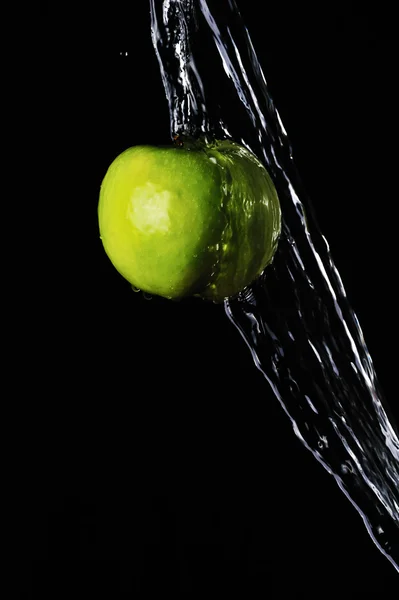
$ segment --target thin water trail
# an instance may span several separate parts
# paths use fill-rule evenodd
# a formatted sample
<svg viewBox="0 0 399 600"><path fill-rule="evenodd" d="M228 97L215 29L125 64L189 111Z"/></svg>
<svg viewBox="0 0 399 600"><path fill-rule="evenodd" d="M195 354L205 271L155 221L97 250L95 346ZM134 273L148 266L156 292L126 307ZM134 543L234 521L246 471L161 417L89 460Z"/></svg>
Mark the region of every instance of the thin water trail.
<svg viewBox="0 0 399 600"><path fill-rule="evenodd" d="M327 241L318 229L314 215L294 165L291 146L277 110L269 93L266 80L234 0L215 1L207 0L150 0L152 38L158 59L170 109L171 135L182 134L234 139L248 147L266 166L276 185L282 206L283 230L278 250L273 263L256 283L234 298L225 301L225 312L248 345L257 368L262 372L292 423L294 431L305 446L332 476L361 516L371 537L381 551L399 572L399 438L378 384L374 368L357 319L347 300L345 290L332 258Z"/></svg>

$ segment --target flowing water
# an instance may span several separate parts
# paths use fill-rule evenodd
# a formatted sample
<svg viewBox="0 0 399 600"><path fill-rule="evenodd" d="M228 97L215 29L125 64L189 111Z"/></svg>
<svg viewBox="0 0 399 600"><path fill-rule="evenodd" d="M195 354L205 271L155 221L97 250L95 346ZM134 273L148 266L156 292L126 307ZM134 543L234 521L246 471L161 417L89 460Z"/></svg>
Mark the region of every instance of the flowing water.
<svg viewBox="0 0 399 600"><path fill-rule="evenodd" d="M235 298L225 301L225 311L248 345L256 366L262 372L292 423L294 431L306 447L333 477L361 516L375 544L399 571L399 439L392 420L389 416L357 318L349 305L341 279L332 259L327 241L318 229L294 165L290 143L272 99L248 33L233 0L150 0L152 41L157 55L169 105L171 137L181 134L223 139L232 138L249 148L266 166L278 190L283 216L283 231L275 259L258 281Z"/></svg>

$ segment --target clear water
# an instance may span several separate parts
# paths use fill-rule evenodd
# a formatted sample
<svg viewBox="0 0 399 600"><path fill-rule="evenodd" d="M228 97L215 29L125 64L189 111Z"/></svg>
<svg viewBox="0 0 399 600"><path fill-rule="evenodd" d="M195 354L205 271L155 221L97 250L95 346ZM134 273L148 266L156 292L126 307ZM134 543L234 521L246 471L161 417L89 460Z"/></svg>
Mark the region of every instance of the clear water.
<svg viewBox="0 0 399 600"><path fill-rule="evenodd" d="M180 134L233 139L245 145L265 164L275 183L281 202L283 217L283 232L275 259L257 282L234 299L225 300L225 312L247 343L256 366L262 372L291 422L295 433L306 447L334 478L341 489L359 513L376 545L399 571L399 439L381 392L359 323L348 302L341 279L332 259L327 241L319 230L294 165L290 144L277 110L269 93L264 75L234 0L150 0L153 44L157 55L169 105L171 137Z"/></svg>

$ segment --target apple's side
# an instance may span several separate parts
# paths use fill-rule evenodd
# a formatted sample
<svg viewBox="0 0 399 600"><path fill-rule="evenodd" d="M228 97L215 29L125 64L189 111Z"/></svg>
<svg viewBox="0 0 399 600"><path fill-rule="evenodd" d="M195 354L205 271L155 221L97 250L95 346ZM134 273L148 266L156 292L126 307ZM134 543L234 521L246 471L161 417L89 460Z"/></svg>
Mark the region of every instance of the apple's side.
<svg viewBox="0 0 399 600"><path fill-rule="evenodd" d="M221 252L216 274L210 283L199 295L217 302L236 294L256 279L271 261L275 253L281 230L281 208L275 187L265 168L255 156L242 146L227 140L210 145L207 149L208 155L213 156L220 168L223 182L224 198L221 206L226 218L227 225L223 232L221 242Z"/></svg>
<svg viewBox="0 0 399 600"><path fill-rule="evenodd" d="M226 227L226 216L221 207L221 179L220 170L215 162L202 151L165 147L137 146L128 149L117 157L110 166L101 185L98 213L100 234L105 251L118 272L132 284L144 291L169 298L176 298L195 294L206 286L216 269L219 259L219 242Z"/></svg>

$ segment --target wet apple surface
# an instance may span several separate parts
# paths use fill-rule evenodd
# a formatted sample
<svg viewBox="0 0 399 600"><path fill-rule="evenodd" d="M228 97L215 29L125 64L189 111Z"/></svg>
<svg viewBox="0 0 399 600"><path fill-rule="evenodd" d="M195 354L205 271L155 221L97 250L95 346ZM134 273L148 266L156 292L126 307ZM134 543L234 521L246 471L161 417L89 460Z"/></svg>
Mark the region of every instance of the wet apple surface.
<svg viewBox="0 0 399 600"><path fill-rule="evenodd" d="M105 251L118 272L134 286L146 292L171 299L195 295L218 302L239 292L257 278L272 259L276 250L281 228L281 212L277 193L269 175L258 159L243 146L227 140L210 143L195 142L168 147L138 146L127 149L112 162L102 182L98 210L100 234Z"/></svg>

